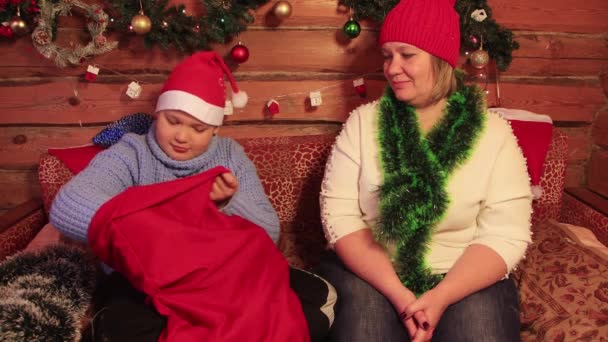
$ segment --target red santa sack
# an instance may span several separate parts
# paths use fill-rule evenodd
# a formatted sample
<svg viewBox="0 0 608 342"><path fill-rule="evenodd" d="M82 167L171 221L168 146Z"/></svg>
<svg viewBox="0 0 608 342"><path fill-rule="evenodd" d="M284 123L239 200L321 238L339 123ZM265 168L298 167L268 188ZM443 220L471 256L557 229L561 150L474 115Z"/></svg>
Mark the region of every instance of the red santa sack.
<svg viewBox="0 0 608 342"><path fill-rule="evenodd" d="M89 231L89 241L95 254L105 263L126 277L134 287L148 295L151 302L160 314L167 317L167 325L158 341L192 342L197 341L287 341L292 342L309 341L309 333L299 300L290 287L288 263L263 229L240 217L223 215L209 198L210 189L214 178L227 169L218 167L201 174L168 182L144 186L131 187L102 206L92 220Z"/></svg>

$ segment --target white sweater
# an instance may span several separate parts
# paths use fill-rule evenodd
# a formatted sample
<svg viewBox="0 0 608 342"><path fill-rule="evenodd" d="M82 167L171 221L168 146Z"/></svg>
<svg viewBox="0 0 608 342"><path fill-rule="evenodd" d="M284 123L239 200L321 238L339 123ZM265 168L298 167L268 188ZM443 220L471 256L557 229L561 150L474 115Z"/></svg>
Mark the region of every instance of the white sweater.
<svg viewBox="0 0 608 342"><path fill-rule="evenodd" d="M508 123L497 115L488 113L484 128L469 158L453 171L447 182L449 204L444 216L434 229L426 259L427 263L435 274L447 273L466 248L472 244L482 244L492 249L502 257L509 271L520 261L530 241L531 195L529 179L524 158ZM321 191L321 216L326 237L331 247L339 239L353 232L366 228L376 229L379 215L379 203L378 190L383 181L379 150L377 101L359 107L353 111L336 140L327 164Z"/></svg>

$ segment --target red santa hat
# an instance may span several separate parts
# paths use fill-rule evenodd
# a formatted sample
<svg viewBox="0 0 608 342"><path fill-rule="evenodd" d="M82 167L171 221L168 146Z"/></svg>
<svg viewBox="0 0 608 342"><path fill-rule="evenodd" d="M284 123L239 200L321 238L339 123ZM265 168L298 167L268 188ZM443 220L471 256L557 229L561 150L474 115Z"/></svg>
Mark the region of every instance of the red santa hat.
<svg viewBox="0 0 608 342"><path fill-rule="evenodd" d="M531 188L534 199L541 198L543 191L540 182L543 172L543 166L552 138L552 121L550 117L546 115L536 114L528 111L522 110L502 108L493 108L489 110L494 112L510 122L511 127L526 160L528 172L530 177Z"/></svg>
<svg viewBox="0 0 608 342"><path fill-rule="evenodd" d="M240 91L230 71L220 56L215 51L202 51L194 54L183 61L174 68L165 83L157 102L155 112L163 110L181 110L209 125L218 126L222 125L224 114L224 108L226 104L226 92L224 80L224 74L228 77L232 90L232 105L236 108L242 108L247 104L248 96L244 91Z"/></svg>

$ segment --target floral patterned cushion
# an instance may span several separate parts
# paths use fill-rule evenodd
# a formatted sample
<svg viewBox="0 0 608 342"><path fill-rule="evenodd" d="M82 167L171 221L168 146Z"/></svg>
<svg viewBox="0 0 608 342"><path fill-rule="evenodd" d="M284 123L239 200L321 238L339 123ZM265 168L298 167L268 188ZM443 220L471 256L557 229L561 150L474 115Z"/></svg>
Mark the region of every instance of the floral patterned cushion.
<svg viewBox="0 0 608 342"><path fill-rule="evenodd" d="M526 256L515 273L520 293L522 332L522 341L597 341L608 336L608 260L569 239L564 229L552 220L533 226L533 243L528 250Z"/></svg>

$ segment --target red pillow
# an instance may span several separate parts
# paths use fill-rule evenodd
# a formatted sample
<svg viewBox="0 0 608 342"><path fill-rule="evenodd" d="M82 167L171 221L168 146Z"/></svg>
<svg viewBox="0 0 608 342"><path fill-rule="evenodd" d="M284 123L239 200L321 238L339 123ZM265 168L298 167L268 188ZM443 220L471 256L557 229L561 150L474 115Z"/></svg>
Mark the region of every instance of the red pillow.
<svg viewBox="0 0 608 342"><path fill-rule="evenodd" d="M54 148L48 149L48 153L56 157L65 164L68 169L74 174L79 172L86 167L96 154L105 149L95 145L87 145L85 146L62 148Z"/></svg>
<svg viewBox="0 0 608 342"><path fill-rule="evenodd" d="M542 190L539 185L543 172L543 166L552 138L552 131L553 127L551 118L546 115L542 115L523 110L510 109L504 108L492 108L491 111L497 113L509 122L527 163L527 167L532 186L532 190L535 199L539 198L542 194Z"/></svg>

